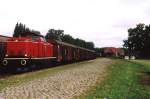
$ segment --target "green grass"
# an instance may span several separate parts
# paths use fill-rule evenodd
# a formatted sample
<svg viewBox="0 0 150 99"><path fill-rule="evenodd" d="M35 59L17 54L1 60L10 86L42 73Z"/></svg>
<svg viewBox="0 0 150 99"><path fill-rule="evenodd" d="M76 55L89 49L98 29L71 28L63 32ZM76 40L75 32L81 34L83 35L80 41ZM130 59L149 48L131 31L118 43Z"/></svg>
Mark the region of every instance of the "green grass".
<svg viewBox="0 0 150 99"><path fill-rule="evenodd" d="M77 67L78 66L82 66L83 64L87 64L93 62L91 61L84 61L86 62L81 62L72 64L64 65L60 66L47 69L38 71L28 72L30 73L19 74L3 78L0 79L0 92L3 88L8 87L14 85L20 84L25 82L40 78L53 74L57 72L71 68Z"/></svg>
<svg viewBox="0 0 150 99"><path fill-rule="evenodd" d="M86 99L150 99L150 86L143 85L139 83L139 77L141 70L144 71L148 70L150 66L150 62L149 61L146 65L144 62L131 62L123 60L115 60L116 62L112 65L108 71L108 73L107 77L103 82L96 85L97 86L88 91L83 95L79 96L79 98Z"/></svg>
<svg viewBox="0 0 150 99"><path fill-rule="evenodd" d="M132 61L135 62L143 66L142 70L143 68L143 71L148 72L150 72L150 60L136 60Z"/></svg>

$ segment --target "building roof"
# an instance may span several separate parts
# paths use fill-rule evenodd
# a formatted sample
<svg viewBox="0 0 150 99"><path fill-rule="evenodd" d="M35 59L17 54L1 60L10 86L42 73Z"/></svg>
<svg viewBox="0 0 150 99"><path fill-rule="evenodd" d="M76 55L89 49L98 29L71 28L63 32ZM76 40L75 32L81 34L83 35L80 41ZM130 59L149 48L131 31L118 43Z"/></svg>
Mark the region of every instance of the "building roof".
<svg viewBox="0 0 150 99"><path fill-rule="evenodd" d="M0 36L1 37L10 38L12 37L1 35Z"/></svg>
<svg viewBox="0 0 150 99"><path fill-rule="evenodd" d="M4 42L7 41L10 37L11 39L11 37L0 35L0 42Z"/></svg>

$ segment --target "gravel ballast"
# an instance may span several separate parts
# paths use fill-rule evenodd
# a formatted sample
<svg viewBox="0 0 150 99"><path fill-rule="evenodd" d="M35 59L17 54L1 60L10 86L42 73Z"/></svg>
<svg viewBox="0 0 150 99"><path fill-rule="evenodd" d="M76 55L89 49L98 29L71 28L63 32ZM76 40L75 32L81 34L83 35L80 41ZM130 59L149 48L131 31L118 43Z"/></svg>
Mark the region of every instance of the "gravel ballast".
<svg viewBox="0 0 150 99"><path fill-rule="evenodd" d="M0 99L2 98L3 99L70 99L74 97L74 96L78 96L91 87L94 86L97 81L102 81L106 75L106 72L107 66L111 64L113 60L104 58L101 59L97 59L89 61L83 64L77 63L76 62L77 66L72 68L68 68L55 73L49 75L45 77L36 79L28 82L25 82L16 86L7 87L0 92Z"/></svg>

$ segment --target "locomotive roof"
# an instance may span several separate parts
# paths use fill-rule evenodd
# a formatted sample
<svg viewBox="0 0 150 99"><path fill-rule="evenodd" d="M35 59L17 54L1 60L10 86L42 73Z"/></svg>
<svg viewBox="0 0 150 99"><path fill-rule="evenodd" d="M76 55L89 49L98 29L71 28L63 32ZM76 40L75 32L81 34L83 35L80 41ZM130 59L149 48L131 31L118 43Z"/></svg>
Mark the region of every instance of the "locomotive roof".
<svg viewBox="0 0 150 99"><path fill-rule="evenodd" d="M44 36L37 32L38 33L34 32L27 32L22 34L23 36L32 35L41 37L45 37Z"/></svg>
<svg viewBox="0 0 150 99"><path fill-rule="evenodd" d="M85 48L81 47L71 44L64 42L56 40L55 39L56 43L64 45L69 46L76 48L77 48L85 50L92 52L96 52L93 50L92 50Z"/></svg>

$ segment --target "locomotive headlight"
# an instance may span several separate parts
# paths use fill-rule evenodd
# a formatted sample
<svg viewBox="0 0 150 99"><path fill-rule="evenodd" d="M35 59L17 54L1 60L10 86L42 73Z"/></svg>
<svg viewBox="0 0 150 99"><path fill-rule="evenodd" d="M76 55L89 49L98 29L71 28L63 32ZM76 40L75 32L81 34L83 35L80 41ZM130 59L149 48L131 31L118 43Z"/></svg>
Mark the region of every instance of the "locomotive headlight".
<svg viewBox="0 0 150 99"><path fill-rule="evenodd" d="M4 55L7 57L8 57L8 54Z"/></svg>
<svg viewBox="0 0 150 99"><path fill-rule="evenodd" d="M26 54L23 56L27 57L29 55Z"/></svg>

